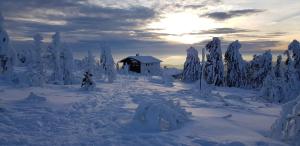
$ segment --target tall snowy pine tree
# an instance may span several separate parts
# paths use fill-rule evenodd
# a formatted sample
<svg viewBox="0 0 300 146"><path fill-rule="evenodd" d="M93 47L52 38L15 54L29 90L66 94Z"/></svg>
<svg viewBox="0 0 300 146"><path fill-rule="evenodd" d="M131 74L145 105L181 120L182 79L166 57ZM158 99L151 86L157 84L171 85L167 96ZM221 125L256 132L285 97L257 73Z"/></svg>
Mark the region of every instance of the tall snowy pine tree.
<svg viewBox="0 0 300 146"><path fill-rule="evenodd" d="M212 84L218 86L219 86L223 85L224 77L224 67L222 58L221 43L220 39L216 37L214 37L212 41L211 41L206 45L206 49L209 53L207 56L207 60L205 68L205 76L208 84Z"/></svg>
<svg viewBox="0 0 300 146"><path fill-rule="evenodd" d="M242 56L239 51L239 50L241 47L241 45L238 40L236 40L229 45L227 50L225 54L225 61L227 69L226 78L226 82L227 86L232 87L241 87L245 86L246 74L246 64L242 57Z"/></svg>
<svg viewBox="0 0 300 146"><path fill-rule="evenodd" d="M61 66L63 75L63 81L65 85L73 84L74 82L74 73L73 75L74 69L74 63L73 54L71 50L69 48L65 47L62 50L60 57L61 62Z"/></svg>
<svg viewBox="0 0 300 146"><path fill-rule="evenodd" d="M51 57L53 58L51 58L53 62L53 70L51 78L51 82L55 84L63 84L63 72L61 66L61 62L60 58L61 48L60 34L61 33L57 32L52 36L52 43L50 47Z"/></svg>
<svg viewBox="0 0 300 146"><path fill-rule="evenodd" d="M198 80L199 78L200 60L199 62L198 52L195 48L191 47L188 49L187 50L187 55L186 60L184 64L184 68L182 74L182 80L186 82L192 82Z"/></svg>
<svg viewBox="0 0 300 146"><path fill-rule="evenodd" d="M294 66L298 75L297 78L297 80L300 80L300 43L296 40L294 40L289 44L288 49L289 51L290 49L293 53L293 56L292 56L294 60Z"/></svg>
<svg viewBox="0 0 300 146"><path fill-rule="evenodd" d="M112 56L111 51L109 48L102 48L100 58L100 65L103 70L105 75L106 75L108 82L112 83L116 78L116 69L114 61Z"/></svg>
<svg viewBox="0 0 300 146"><path fill-rule="evenodd" d="M247 86L251 87L252 88L261 88L263 84L263 82L269 73L272 69L272 55L270 50L267 51L261 55L255 55L253 56L253 60L251 61L250 62L247 67Z"/></svg>
<svg viewBox="0 0 300 146"><path fill-rule="evenodd" d="M10 40L8 35L4 28L4 19L1 13L0 14L0 74L1 74L7 77L7 79L11 78L11 76L13 73L13 66L15 62L15 52L13 48L11 47L10 46Z"/></svg>

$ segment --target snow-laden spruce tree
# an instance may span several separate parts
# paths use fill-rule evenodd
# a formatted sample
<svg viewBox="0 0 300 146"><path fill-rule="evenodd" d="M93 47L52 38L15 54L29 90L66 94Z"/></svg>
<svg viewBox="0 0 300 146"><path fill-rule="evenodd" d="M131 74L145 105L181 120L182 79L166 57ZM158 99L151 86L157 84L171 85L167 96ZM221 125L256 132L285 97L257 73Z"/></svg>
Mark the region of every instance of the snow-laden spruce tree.
<svg viewBox="0 0 300 146"><path fill-rule="evenodd" d="M111 51L109 48L102 48L100 58L100 66L104 73L107 79L107 81L111 83L112 82L116 79L116 69L114 61L112 56Z"/></svg>
<svg viewBox="0 0 300 146"><path fill-rule="evenodd" d="M61 62L60 58L61 48L60 34L61 33L57 32L52 36L52 42L50 46L51 60L52 58L53 67L53 71L52 73L50 82L57 84L62 84L63 82L63 72L61 66Z"/></svg>
<svg viewBox="0 0 300 146"><path fill-rule="evenodd" d="M42 59L42 43L43 38L40 34L36 34L33 38L34 42L34 46L31 50L30 48L30 56L28 56L28 58L27 71L28 85L31 86L41 86L44 84L45 80L45 76L44 63Z"/></svg>
<svg viewBox="0 0 300 146"><path fill-rule="evenodd" d="M286 89L286 84L283 79L282 77L276 77L276 76L273 70L271 70L264 80L262 87L260 91L260 94L262 98L269 102L276 103L283 103L287 101L289 99L286 99L288 95L288 89Z"/></svg>
<svg viewBox="0 0 300 146"><path fill-rule="evenodd" d="M208 84L212 84L218 86L219 86L223 85L224 77L224 66L222 58L221 43L220 39L216 37L214 37L212 41L208 42L207 46L206 44L206 50L210 53L207 55L207 59L205 69L205 76Z"/></svg>
<svg viewBox="0 0 300 146"><path fill-rule="evenodd" d="M4 19L0 11L0 75L2 75L6 76L7 79L10 79L13 73L13 67L15 63L16 58L14 49L10 46L10 40L8 34L4 28Z"/></svg>
<svg viewBox="0 0 300 146"><path fill-rule="evenodd" d="M199 79L199 73L200 63L198 55L198 51L193 47L189 47L191 48L187 49L187 55L186 60L184 64L184 68L182 74L182 80L186 82L191 82L195 81Z"/></svg>
<svg viewBox="0 0 300 146"><path fill-rule="evenodd" d="M226 78L226 82L227 86L232 87L241 87L245 86L246 80L246 64L242 57L242 56L239 51L239 50L241 47L241 45L238 40L236 40L229 45L227 50L225 54L225 61L227 69Z"/></svg>
<svg viewBox="0 0 300 146"><path fill-rule="evenodd" d="M290 55L289 51L285 51L285 53L287 56L287 58L285 62L286 67L283 74L284 79L286 84L286 88L287 88L289 95L288 93L289 100L293 99L298 93L299 95L299 82L297 76L298 76L295 67L294 62Z"/></svg>
<svg viewBox="0 0 300 146"><path fill-rule="evenodd" d="M247 86L253 88L261 88L263 84L264 79L265 79L271 70L272 68L272 55L270 50L267 51L261 55L255 55L253 56L253 60L249 62L249 63L247 66Z"/></svg>
<svg viewBox="0 0 300 146"><path fill-rule="evenodd" d="M89 49L88 54L88 55L84 60L85 64L84 62L85 66L85 72L88 72L92 74L95 74L96 66L96 61L91 51Z"/></svg>
<svg viewBox="0 0 300 146"><path fill-rule="evenodd" d="M282 56L280 55L277 56L276 64L274 68L274 71L275 77L279 78L283 77L283 72L282 68L283 70L282 65Z"/></svg>
<svg viewBox="0 0 300 146"><path fill-rule="evenodd" d="M73 54L71 50L67 47L64 47L61 52L60 58L61 62L62 73L63 79L64 84L67 85L73 84L75 82L74 75L74 63Z"/></svg>
<svg viewBox="0 0 300 146"><path fill-rule="evenodd" d="M299 80L300 78L300 43L296 40L294 40L289 44L288 49L289 51L290 49L293 53L293 56L292 56L294 60L294 64L296 71L298 75L297 79Z"/></svg>
<svg viewBox="0 0 300 146"><path fill-rule="evenodd" d="M299 97L285 104L282 109L280 118L273 124L271 128L272 132L272 137L279 139L290 144L294 146L299 146L300 144L300 96L297 96Z"/></svg>

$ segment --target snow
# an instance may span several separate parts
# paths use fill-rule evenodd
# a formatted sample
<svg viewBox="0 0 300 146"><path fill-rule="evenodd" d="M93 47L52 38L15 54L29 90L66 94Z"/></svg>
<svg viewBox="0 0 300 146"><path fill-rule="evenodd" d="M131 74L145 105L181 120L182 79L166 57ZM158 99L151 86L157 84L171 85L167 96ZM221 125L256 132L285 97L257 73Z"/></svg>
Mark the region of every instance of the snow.
<svg viewBox="0 0 300 146"><path fill-rule="evenodd" d="M13 87L1 80L0 85L0 145L138 145L203 145L211 146L216 145L229 146L264 145L281 146L288 145L269 137L271 133L270 127L278 117L281 107L278 105L266 103L256 100L258 96L258 91L234 88L220 87L213 88L211 93L205 96L201 96L195 90L195 84L186 84L181 82L175 81L173 87L171 87L151 82L142 76L138 76L118 75L116 80L112 83L100 81L96 81L96 89L91 91L86 91L80 90L80 84L68 85L60 85L46 84L42 87ZM145 110L149 115L161 113L163 117L168 117L171 119L184 119L182 123L167 130L153 130L151 126L147 130L147 124L142 128L135 124L135 117ZM187 119L184 111L191 113ZM154 129L158 127L154 123ZM167 112L172 114L163 114ZM178 102L181 104L173 104ZM145 107L149 107L148 111Z"/></svg>

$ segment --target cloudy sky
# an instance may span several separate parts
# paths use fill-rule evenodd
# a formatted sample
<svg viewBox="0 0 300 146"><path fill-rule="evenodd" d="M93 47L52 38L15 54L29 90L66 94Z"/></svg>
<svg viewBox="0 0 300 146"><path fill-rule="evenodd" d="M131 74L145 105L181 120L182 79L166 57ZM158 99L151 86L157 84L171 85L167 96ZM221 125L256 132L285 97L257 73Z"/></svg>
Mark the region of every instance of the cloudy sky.
<svg viewBox="0 0 300 146"><path fill-rule="evenodd" d="M152 0L50 0L0 0L0 9L5 19L4 25L9 34L12 41L12 45L16 48L27 48L31 46L32 42L32 36L37 33L41 33L45 37L44 42L50 42L51 35L57 31L61 32L62 38L65 45L71 48L75 51L77 56L85 55L88 50L98 51L101 46L109 46L112 50L117 59L137 52L148 55L155 55L167 62L175 62L181 59L185 56L185 50L192 45L200 50L211 37L216 36L221 38L223 43L223 51L225 51L228 43L237 39L240 40L243 46L241 52L245 54L261 53L262 51L270 49L275 53L287 48L287 44L294 39L300 39L300 1L296 0Z"/></svg>

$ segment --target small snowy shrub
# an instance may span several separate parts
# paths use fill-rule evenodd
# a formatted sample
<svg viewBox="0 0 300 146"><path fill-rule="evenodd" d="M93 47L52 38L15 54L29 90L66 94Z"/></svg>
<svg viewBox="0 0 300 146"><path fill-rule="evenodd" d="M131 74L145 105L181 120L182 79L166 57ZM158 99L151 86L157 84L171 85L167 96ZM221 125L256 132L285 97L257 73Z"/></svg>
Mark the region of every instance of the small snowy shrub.
<svg viewBox="0 0 300 146"><path fill-rule="evenodd" d="M96 85L92 78L93 75L91 73L87 72L84 74L84 78L82 80L81 88L85 90L93 90L96 86Z"/></svg>
<svg viewBox="0 0 300 146"><path fill-rule="evenodd" d="M186 121L187 123L188 119L189 113L180 107L179 103L175 103L172 101L160 100L156 100L158 101L149 101L141 103L136 110L136 112L133 120L134 126L142 130L149 131L149 132L166 131L174 130L179 128L183 126Z"/></svg>
<svg viewBox="0 0 300 146"><path fill-rule="evenodd" d="M292 145L299 146L300 146L300 96L298 96L298 98L294 100L289 102L284 105L283 106L280 118L273 124L271 128L272 132L272 137L277 138L275 139L280 139Z"/></svg>

